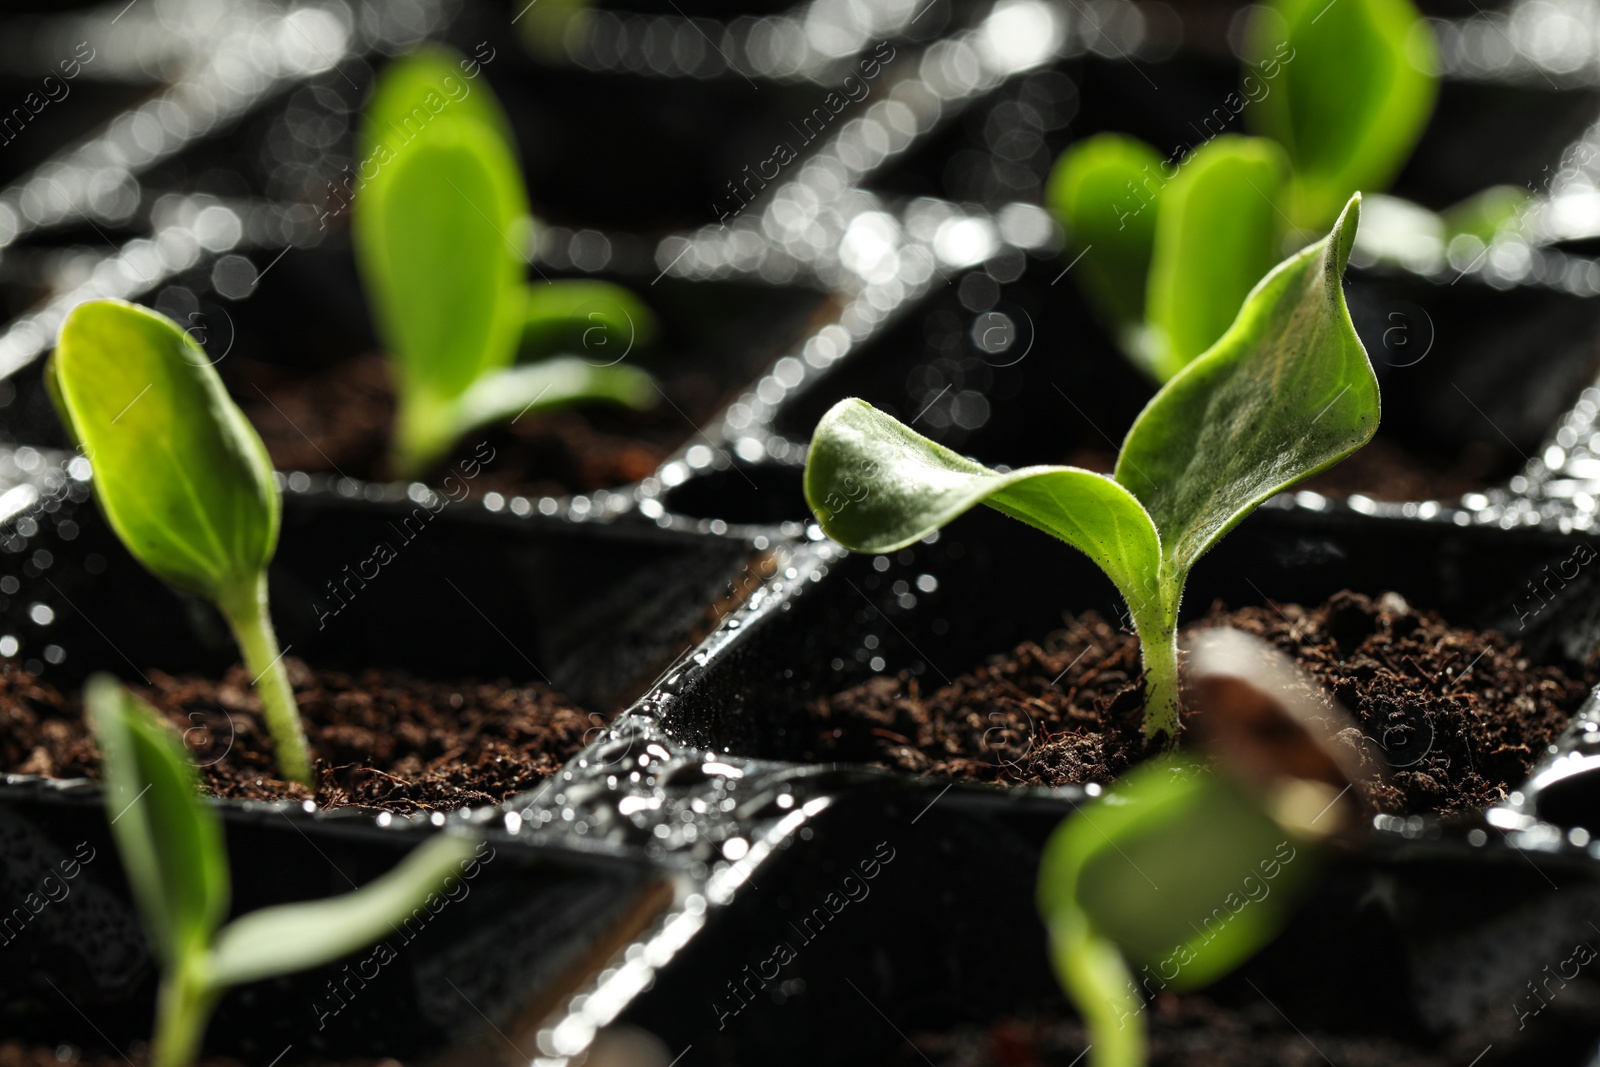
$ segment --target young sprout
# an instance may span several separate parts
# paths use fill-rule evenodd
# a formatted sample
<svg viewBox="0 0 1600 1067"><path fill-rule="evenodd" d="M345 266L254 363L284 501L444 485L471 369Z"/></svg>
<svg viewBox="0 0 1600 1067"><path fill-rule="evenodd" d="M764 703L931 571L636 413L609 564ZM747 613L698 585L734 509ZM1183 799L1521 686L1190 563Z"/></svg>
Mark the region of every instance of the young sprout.
<svg viewBox="0 0 1600 1067"><path fill-rule="evenodd" d="M1421 135L1436 97L1436 47L1430 29L1407 0L1356 0L1329 6L1322 0L1271 0L1251 13L1241 85L1204 124L1209 138L1193 151L1161 158L1155 149L1129 136L1106 132L1076 143L1061 155L1047 184L1046 204L1067 231L1078 283L1124 353L1160 383L1168 379L1219 339L1257 278L1289 248L1299 248L1329 224L1356 189L1385 189ZM1242 112L1259 137L1216 136L1231 116Z"/></svg>
<svg viewBox="0 0 1600 1067"><path fill-rule="evenodd" d="M232 630L255 681L283 777L311 787L311 763L297 708L269 613L266 568L276 549L281 501L266 450L257 434L228 396L206 353L176 323L153 311L121 301L99 300L78 305L67 317L45 375L61 419L92 463L96 495L111 527L140 564L173 587L205 597L218 606Z"/></svg>
<svg viewBox="0 0 1600 1067"><path fill-rule="evenodd" d="M1051 956L1059 980L1085 1019L1092 1047L1088 1067L1141 1067L1146 1061L1143 1013L1147 1000L1164 990L1191 990L1211 983L1244 962L1275 938L1315 875L1316 861L1310 842L1277 823L1256 797L1236 783L1181 757L1140 766L1114 785L1099 803L1065 821L1048 842L1040 867L1036 901L1049 933Z"/></svg>
<svg viewBox="0 0 1600 1067"><path fill-rule="evenodd" d="M97 674L86 686L86 701L103 761L107 813L132 893L162 970L151 1060L152 1067L186 1067L196 1059L211 1009L229 987L325 964L377 940L450 876L464 869L474 849L469 839L439 834L408 856L398 867L359 890L326 900L264 908L222 925L231 893L221 821L199 798L197 778L181 742L152 709L107 676Z"/></svg>
<svg viewBox="0 0 1600 1067"><path fill-rule="evenodd" d="M1360 803L1350 791L1361 761L1335 737L1359 732L1338 707L1326 708L1293 664L1265 643L1237 631L1219 630L1203 635L1191 661L1191 681L1211 732L1204 742L1216 765L1205 767L1184 758L1157 760L1123 777L1100 801L1067 819L1049 840L1042 859L1036 895L1057 975L1085 1019L1093 1049L1089 1067L1140 1067L1145 1061L1144 1007L1158 992L1202 987L1238 967L1273 939L1317 881L1327 841L1359 824Z"/></svg>
<svg viewBox="0 0 1600 1067"><path fill-rule="evenodd" d="M1128 603L1145 667L1145 733L1175 741L1178 724L1177 622L1184 582L1198 558L1268 497L1351 454L1373 436L1380 418L1377 381L1344 303L1341 280L1358 222L1359 196L1352 198L1329 236L1281 263L1258 283L1222 340L1159 390L1126 434L1113 477L1065 466L1035 466L1000 474L942 447L858 399L843 400L824 416L813 435L804 476L806 498L826 534L857 552L885 553L910 545L981 503L1052 534L1088 555L1109 577Z"/></svg>
<svg viewBox="0 0 1600 1067"><path fill-rule="evenodd" d="M534 227L507 120L485 85L473 86L460 75L469 65L441 49L426 49L388 66L365 113L360 148L370 170L355 198L352 228L357 261L380 335L392 359L398 407L390 460L394 475L416 478L438 463L465 432L522 414L587 401L611 402L639 408L655 402L656 388L648 374L619 362L633 342L645 339L654 326L647 308L628 291L601 281L549 282L530 287L525 280ZM577 343L589 352L512 366L520 348L546 356Z"/></svg>

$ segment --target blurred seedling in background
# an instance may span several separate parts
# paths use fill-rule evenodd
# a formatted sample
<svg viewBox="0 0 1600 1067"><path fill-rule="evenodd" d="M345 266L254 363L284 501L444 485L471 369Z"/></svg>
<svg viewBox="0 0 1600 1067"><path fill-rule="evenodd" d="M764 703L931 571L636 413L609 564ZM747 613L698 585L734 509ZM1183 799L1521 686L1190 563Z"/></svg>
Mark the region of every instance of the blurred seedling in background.
<svg viewBox="0 0 1600 1067"><path fill-rule="evenodd" d="M465 433L528 413L593 401L645 408L657 400L656 385L646 372L619 362L635 342L646 343L656 327L645 304L625 288L594 280L527 283L535 227L507 118L485 83L464 81L460 56L435 46L395 61L382 72L363 118L359 149L367 170L354 202L352 229L357 261L379 334L391 360L398 404L390 460L394 476L418 478L438 464ZM536 360L515 365L519 352ZM584 355L552 355L582 348Z"/></svg>
<svg viewBox="0 0 1600 1067"><path fill-rule="evenodd" d="M1274 649L1238 631L1218 630L1199 635L1187 670L1206 764L1188 757L1160 758L1133 771L1061 824L1045 847L1036 898L1049 935L1051 957L1060 982L1087 1023L1091 1067L1139 1067L1146 1062L1145 1007L1160 992L1198 989L1233 971L1275 939L1316 886L1330 849L1358 828L1363 796L1353 785L1366 761L1337 738L1357 730L1338 707L1316 699L1314 686Z"/></svg>
<svg viewBox="0 0 1600 1067"><path fill-rule="evenodd" d="M1135 137L1102 133L1072 145L1058 160L1046 192L1047 205L1067 231L1074 278L1125 354L1159 383L1170 378L1219 339L1258 278L1286 253L1302 246L1331 222L1352 193L1385 190L1412 152L1426 125L1437 94L1437 45L1427 24L1407 0L1272 0L1253 9L1246 33L1241 86L1216 110L1243 115L1256 136L1216 135L1209 116L1203 126L1210 138L1184 157L1177 148L1168 158ZM1520 191L1497 187L1439 216L1406 202L1377 197L1373 245L1423 236L1437 244L1459 233L1493 232L1519 212L1527 197Z"/></svg>
<svg viewBox="0 0 1600 1067"><path fill-rule="evenodd" d="M1145 734L1176 741L1179 708L1177 630L1182 592L1191 567L1210 547L1271 495L1338 462L1371 439L1380 420L1377 380L1348 315L1340 282L1358 224L1360 196L1352 198L1328 237L1290 257L1259 282L1223 339L1157 392L1128 432L1112 476L1066 466L1035 466L1002 473L960 456L858 399L842 400L824 416L813 435L804 476L806 497L825 534L856 552L887 553L911 545L981 503L1048 533L1087 554L1109 577L1128 604L1145 669Z"/></svg>
<svg viewBox="0 0 1600 1067"><path fill-rule="evenodd" d="M459 876L475 851L471 839L440 833L406 857L396 868L356 891L326 900L263 908L223 925L231 895L222 821L199 797L197 776L187 760L187 750L153 710L108 676L98 674L87 683L86 702L103 762L107 816L148 938L162 969L151 1055L151 1067L188 1067L198 1056L209 1017L219 997L230 987L326 964L376 941L417 908L453 874Z"/></svg>
<svg viewBox="0 0 1600 1067"><path fill-rule="evenodd" d="M258 435L228 395L208 357L180 325L155 312L122 301L102 300L81 303L67 317L45 375L60 418L92 464L94 491L109 524L136 560L168 585L213 601L227 620L253 676L282 777L312 787L311 761L297 708L270 616L266 570L278 543L281 502L268 455Z"/></svg>

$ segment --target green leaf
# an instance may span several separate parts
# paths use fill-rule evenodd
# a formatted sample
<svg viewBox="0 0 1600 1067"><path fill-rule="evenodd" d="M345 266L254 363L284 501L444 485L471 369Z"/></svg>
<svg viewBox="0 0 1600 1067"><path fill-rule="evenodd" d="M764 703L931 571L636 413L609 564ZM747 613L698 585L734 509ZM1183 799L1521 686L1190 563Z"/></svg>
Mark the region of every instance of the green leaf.
<svg viewBox="0 0 1600 1067"><path fill-rule="evenodd" d="M100 300L78 305L66 318L49 370L62 418L92 463L96 493L111 526L131 552L148 569L171 585L219 600L252 594L276 546L280 504L268 456L257 434L229 398L207 355L178 325L155 312L120 301Z"/></svg>
<svg viewBox="0 0 1600 1067"><path fill-rule="evenodd" d="M319 966L378 941L444 885L474 853L474 841L454 834L439 834L408 855L397 867L360 889L331 899L264 908L240 917L222 929L217 938L209 970L210 985L221 988Z"/></svg>
<svg viewBox="0 0 1600 1067"><path fill-rule="evenodd" d="M1050 174L1045 194L1046 205L1067 232L1066 260L1073 262L1072 275L1123 347L1136 351L1135 335L1144 321L1146 282L1155 241L1161 189L1167 183L1161 173L1163 161L1155 150L1137 139L1114 133L1101 133L1074 144L1063 153Z"/></svg>
<svg viewBox="0 0 1600 1067"><path fill-rule="evenodd" d="M1351 199L1330 235L1280 264L1253 290L1231 328L1210 351L1190 364L1152 399L1126 435L1115 477L1141 501L1159 531L1165 566L1172 575L1184 575L1204 552L1267 497L1341 460L1371 439L1379 422L1378 383L1346 309L1341 280L1358 224L1360 196Z"/></svg>
<svg viewBox="0 0 1600 1067"><path fill-rule="evenodd" d="M1167 380L1217 341L1233 322L1247 294L1279 260L1286 220L1277 204L1288 173L1282 152L1268 140L1228 135L1209 141L1191 156L1163 194L1148 282L1148 367L1159 380Z"/></svg>
<svg viewBox="0 0 1600 1067"><path fill-rule="evenodd" d="M356 200L353 224L356 252L381 336L395 362L399 406L396 451L410 469L429 465L451 445L452 404L481 376L511 364L525 318L524 245L529 213L517 165L504 141L482 122L460 118L430 125L424 135L383 167Z"/></svg>
<svg viewBox="0 0 1600 1067"><path fill-rule="evenodd" d="M1408 0L1271 0L1257 9L1246 32L1245 54L1270 90L1247 110L1254 131L1277 140L1286 149L1294 170L1287 207L1295 226L1319 230L1340 211L1340 206L1357 190L1385 190L1409 156L1429 118L1437 95L1438 51L1432 32Z"/></svg>
<svg viewBox="0 0 1600 1067"><path fill-rule="evenodd" d="M363 111L358 147L366 168L357 176L365 180L365 171L382 168L400 151L423 136L435 122L464 117L488 125L505 145L515 143L508 119L486 83L468 75L478 65L450 48L431 43L385 66Z"/></svg>
<svg viewBox="0 0 1600 1067"><path fill-rule="evenodd" d="M1161 760L1137 769L1119 781L1101 801L1083 807L1060 826L1045 847L1038 886L1038 907L1051 934L1058 973L1089 988L1108 984L1105 977L1084 979L1073 972L1092 966L1101 977L1113 969L1096 956L1107 942L1116 945L1143 977L1150 996L1164 988L1193 989L1216 980L1249 959L1279 933L1314 880L1319 860L1313 845L1281 828L1253 796L1229 781L1186 761Z"/></svg>
<svg viewBox="0 0 1600 1067"><path fill-rule="evenodd" d="M1072 467L1029 467L1001 475L921 436L858 398L838 402L819 422L810 445L803 482L807 500L828 535L856 552L891 552L920 540L980 502L1057 537L1088 555L1106 572L1135 610L1153 600L1161 550L1154 524L1132 494L1106 476Z"/></svg>
<svg viewBox="0 0 1600 1067"><path fill-rule="evenodd" d="M482 378L469 389L456 409L456 437L478 427L516 418L525 412L549 410L582 402L614 403L642 410L654 404L659 394L649 373L627 365L596 366L574 356L518 366Z"/></svg>
<svg viewBox="0 0 1600 1067"><path fill-rule="evenodd" d="M630 290L606 281L582 279L553 281L527 287L526 314L520 350L525 358L580 350L592 363L611 363L622 359L637 346L649 346L657 332L657 322L651 308Z"/></svg>
<svg viewBox="0 0 1600 1067"><path fill-rule="evenodd" d="M94 675L86 684L85 701L101 755L108 818L132 891L157 955L168 969L184 966L184 961L205 950L227 909L229 889L225 849L220 824L200 801L198 779L182 743L156 712L107 675Z"/></svg>
<svg viewBox="0 0 1600 1067"><path fill-rule="evenodd" d="M1502 227L1512 224L1534 200L1526 190L1511 186L1501 185L1488 188L1442 212L1442 218L1447 239L1464 234L1475 237L1484 244L1490 243Z"/></svg>

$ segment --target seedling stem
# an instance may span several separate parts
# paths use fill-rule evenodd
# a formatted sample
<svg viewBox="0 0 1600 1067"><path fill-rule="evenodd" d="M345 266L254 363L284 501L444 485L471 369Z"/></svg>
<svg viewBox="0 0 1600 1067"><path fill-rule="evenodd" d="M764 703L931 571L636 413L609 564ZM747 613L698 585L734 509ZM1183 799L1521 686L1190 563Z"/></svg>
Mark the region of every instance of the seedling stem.
<svg viewBox="0 0 1600 1067"><path fill-rule="evenodd" d="M244 656L246 667L252 673L255 688L261 699L267 727L274 740L278 767L285 778L313 788L309 751L280 647L270 619L265 572L260 572L234 595L224 595L219 602Z"/></svg>

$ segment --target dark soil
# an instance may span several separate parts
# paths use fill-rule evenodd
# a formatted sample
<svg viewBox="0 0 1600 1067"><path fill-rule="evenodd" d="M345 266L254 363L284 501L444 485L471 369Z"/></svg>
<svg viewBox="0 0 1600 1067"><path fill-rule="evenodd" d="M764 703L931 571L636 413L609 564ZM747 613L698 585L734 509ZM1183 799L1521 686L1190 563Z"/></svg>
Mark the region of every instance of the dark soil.
<svg viewBox="0 0 1600 1067"><path fill-rule="evenodd" d="M472 434L439 470L449 470L487 441L495 455L469 484L473 496L493 491L508 495L565 495L630 484L650 475L716 408L720 396L710 379L686 372L664 385L668 397L642 413L605 405L523 415L507 425ZM315 373L241 360L235 369L234 396L264 441L276 470L326 472L357 479L384 480L391 476L385 465L395 405L386 359L371 352Z"/></svg>
<svg viewBox="0 0 1600 1067"><path fill-rule="evenodd" d="M1496 1033L1493 1020L1439 1042L1416 1043L1387 1035L1332 1033L1317 1029L1299 1030L1262 998L1236 1008L1216 1003L1204 995L1163 992L1145 1008L1149 1067L1323 1067L1328 1064L1350 1067L1498 1067L1510 1064L1582 1062L1583 1035L1594 1027L1579 1011L1534 1031ZM895 1064L935 1064L939 1067L1082 1067L1088 1037L1081 1022L1064 1011L1030 1018L1009 1018L983 1026L968 1026L940 1032L912 1031ZM1592 1010L1597 997L1588 994L1584 1006Z"/></svg>
<svg viewBox="0 0 1600 1067"><path fill-rule="evenodd" d="M129 1057L66 1046L56 1048L28 1045L12 1041L0 1042L0 1067L129 1067L130 1063L143 1067L149 1063L148 1049L140 1045L131 1049ZM209 1058L198 1061L197 1067L239 1067L237 1061Z"/></svg>
<svg viewBox="0 0 1600 1067"><path fill-rule="evenodd" d="M1447 462L1434 461L1414 454L1393 440L1379 436L1345 460L1296 487L1331 497L1344 497L1358 493L1375 500L1397 502L1434 500L1453 501L1468 493L1479 492L1506 481L1511 473L1498 469L1500 462L1493 449L1468 447L1462 449Z"/></svg>
<svg viewBox="0 0 1600 1067"><path fill-rule="evenodd" d="M221 682L149 672L150 686L134 688L167 716L190 748L206 789L219 796L243 799L313 799L322 807L364 806L402 814L491 804L528 789L555 773L601 722L600 717L574 707L540 683L514 687L504 682L447 684L420 680L396 671L369 670L358 676L311 669L292 657L286 660L315 762L316 792L278 780L259 705L244 666L233 667ZM99 754L86 728L81 704L12 665L0 672L0 765L6 772L58 778L99 778Z"/></svg>
<svg viewBox="0 0 1600 1067"><path fill-rule="evenodd" d="M66 1046L57 1048L29 1045L13 1041L0 1042L0 1067L146 1067L150 1061L147 1047L139 1043L130 1048L126 1056ZM399 1059L364 1059L339 1061L340 1067L403 1067ZM240 1061L219 1057L202 1057L196 1061L196 1067L241 1067Z"/></svg>
<svg viewBox="0 0 1600 1067"><path fill-rule="evenodd" d="M1558 667L1531 664L1517 645L1498 633L1453 628L1433 612L1412 610L1396 593L1377 599L1343 591L1321 606L1248 607L1230 611L1218 603L1197 627L1231 626L1263 638L1293 658L1326 694L1331 693L1354 717L1369 740L1340 739L1362 754L1366 800L1379 812L1449 814L1482 809L1521 783L1538 754L1555 738L1587 692L1588 680L1570 677ZM1011 784L1052 786L1110 781L1150 754L1143 737L1141 671L1135 637L1092 612L1078 616L1041 645L1029 642L930 693L912 676L879 677L811 705L819 759L860 762L910 773Z"/></svg>

